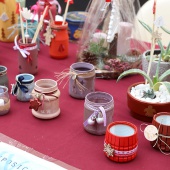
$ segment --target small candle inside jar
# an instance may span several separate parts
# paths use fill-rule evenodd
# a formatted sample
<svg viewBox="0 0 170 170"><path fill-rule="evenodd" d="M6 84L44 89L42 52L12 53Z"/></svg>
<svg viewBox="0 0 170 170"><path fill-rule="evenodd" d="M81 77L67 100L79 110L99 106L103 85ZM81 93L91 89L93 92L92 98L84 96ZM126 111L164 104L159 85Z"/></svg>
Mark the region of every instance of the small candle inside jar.
<svg viewBox="0 0 170 170"><path fill-rule="evenodd" d="M4 106L5 104L4 100L2 99L0 99L0 106Z"/></svg>

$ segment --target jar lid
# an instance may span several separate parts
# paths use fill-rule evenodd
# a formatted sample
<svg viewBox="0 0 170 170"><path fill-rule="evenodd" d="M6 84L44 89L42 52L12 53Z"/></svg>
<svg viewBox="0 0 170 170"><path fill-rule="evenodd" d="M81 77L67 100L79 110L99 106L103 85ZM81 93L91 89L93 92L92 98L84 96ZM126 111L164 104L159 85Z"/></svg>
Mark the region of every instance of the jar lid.
<svg viewBox="0 0 170 170"><path fill-rule="evenodd" d="M76 22L84 22L87 15L87 12L81 11L71 11L73 12L68 12L67 15L66 19L67 21Z"/></svg>

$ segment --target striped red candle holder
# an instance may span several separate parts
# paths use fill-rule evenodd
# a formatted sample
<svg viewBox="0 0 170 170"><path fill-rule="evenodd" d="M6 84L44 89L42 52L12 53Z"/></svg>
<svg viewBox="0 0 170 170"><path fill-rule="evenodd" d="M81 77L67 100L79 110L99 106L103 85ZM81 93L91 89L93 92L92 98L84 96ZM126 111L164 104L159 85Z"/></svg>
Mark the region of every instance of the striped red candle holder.
<svg viewBox="0 0 170 170"><path fill-rule="evenodd" d="M138 146L137 127L131 123L124 121L115 121L108 125L105 137L104 146L104 152L107 157L111 160L117 162L127 162L132 160L136 157L137 153Z"/></svg>
<svg viewBox="0 0 170 170"><path fill-rule="evenodd" d="M153 118L152 125L154 125L158 130L158 137L155 141L151 141L151 145L155 148L158 149L162 150L160 151L170 152L170 112L162 112L155 114Z"/></svg>

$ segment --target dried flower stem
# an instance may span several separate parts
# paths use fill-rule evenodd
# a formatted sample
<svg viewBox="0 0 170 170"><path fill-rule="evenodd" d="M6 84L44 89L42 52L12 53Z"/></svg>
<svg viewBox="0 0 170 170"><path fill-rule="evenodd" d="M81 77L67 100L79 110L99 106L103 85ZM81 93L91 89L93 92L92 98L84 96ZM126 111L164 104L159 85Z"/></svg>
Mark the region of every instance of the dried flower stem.
<svg viewBox="0 0 170 170"><path fill-rule="evenodd" d="M24 30L22 17L21 12L21 7L19 2L19 7L20 17L20 21L21 29L22 41L24 45L25 43L25 39Z"/></svg>

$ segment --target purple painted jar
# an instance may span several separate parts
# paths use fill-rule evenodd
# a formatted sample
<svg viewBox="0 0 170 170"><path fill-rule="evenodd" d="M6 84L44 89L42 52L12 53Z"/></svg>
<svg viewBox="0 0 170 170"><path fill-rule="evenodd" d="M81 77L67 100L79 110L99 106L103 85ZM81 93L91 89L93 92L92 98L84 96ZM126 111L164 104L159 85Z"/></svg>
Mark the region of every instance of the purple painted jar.
<svg viewBox="0 0 170 170"><path fill-rule="evenodd" d="M88 94L87 94L85 98L84 109L84 122L83 124L86 131L92 134L99 135L104 135L106 132L107 127L113 120L114 103L112 95L109 94L104 92L92 92Z"/></svg>

